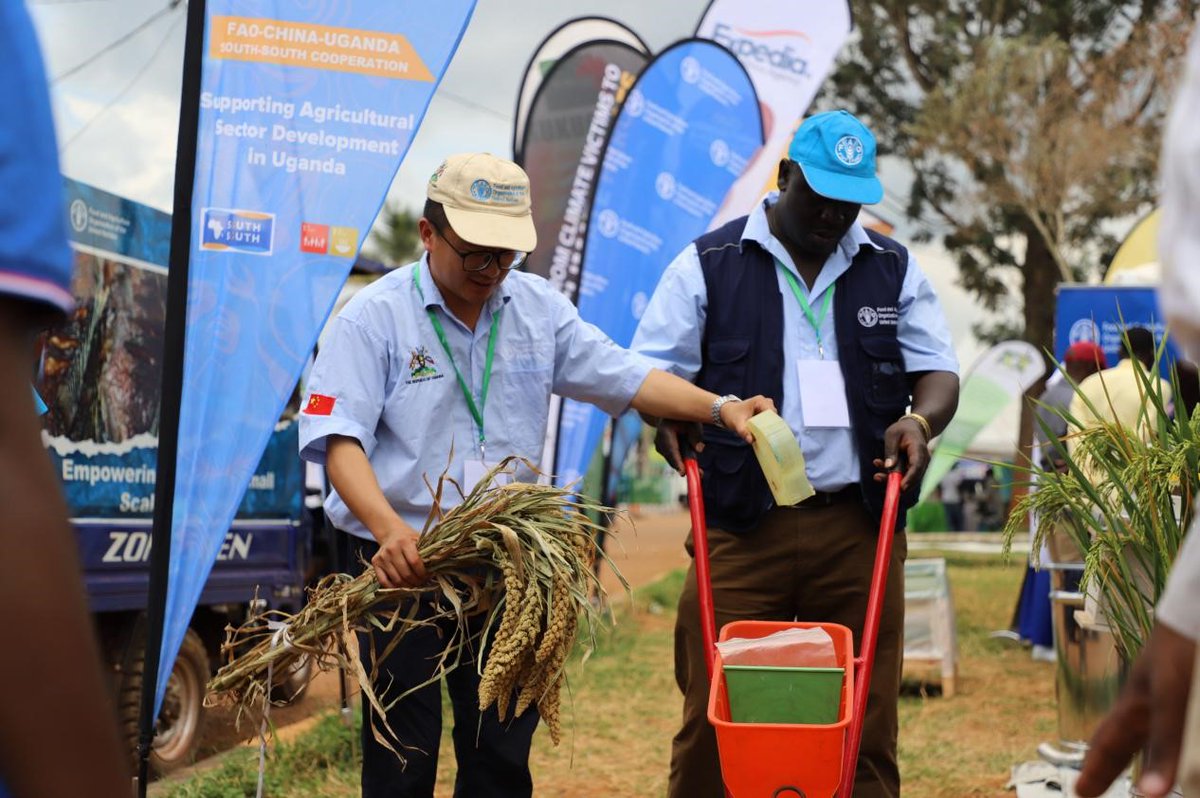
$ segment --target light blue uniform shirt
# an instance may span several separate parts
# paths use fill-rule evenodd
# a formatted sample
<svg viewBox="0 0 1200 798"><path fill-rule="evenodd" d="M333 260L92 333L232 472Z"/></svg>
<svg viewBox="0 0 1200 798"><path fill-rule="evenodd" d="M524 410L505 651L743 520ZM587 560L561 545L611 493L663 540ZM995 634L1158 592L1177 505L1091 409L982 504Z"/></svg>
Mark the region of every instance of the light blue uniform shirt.
<svg viewBox="0 0 1200 798"><path fill-rule="evenodd" d="M454 372L425 309L439 315L455 361L479 403L492 318L500 312L490 391L483 411L487 462L496 462L508 455L520 455L537 464L542 457L551 393L595 404L613 417L625 411L652 367L648 361L616 345L596 327L581 320L575 307L543 278L514 270L487 303L473 332L451 315L424 259L388 274L357 293L335 320L309 377L307 409L316 400L329 414L300 413L300 456L315 463L324 463L327 435L349 436L361 442L386 497L407 523L421 530L433 504L425 479L434 485L443 471L462 484L465 460L480 458L477 429ZM325 503L327 515L336 527L368 540L372 537L334 490ZM443 496L443 510L456 503L457 492L449 487L450 496ZM419 267L423 302L412 279ZM533 479L532 473L522 469L517 478Z"/></svg>
<svg viewBox="0 0 1200 798"><path fill-rule="evenodd" d="M701 348L707 312L706 286L696 247L692 243L668 266L640 321L631 348L653 360L657 366L693 381L701 369ZM784 342L783 401L779 411L796 436L805 457L806 472L815 490L836 491L862 480L855 442L851 429L805 428L799 393L797 360L819 360L818 338L779 268L776 273L783 302ZM959 371L946 319L929 282L910 254L899 302L898 337L907 371ZM770 233L765 208L776 201L778 195L773 193L749 215L742 239L757 242L792 272L816 316L825 295L848 268L861 246L875 246L856 221L823 266L810 292L783 244ZM833 305L820 327L825 359L837 361L838 355Z"/></svg>

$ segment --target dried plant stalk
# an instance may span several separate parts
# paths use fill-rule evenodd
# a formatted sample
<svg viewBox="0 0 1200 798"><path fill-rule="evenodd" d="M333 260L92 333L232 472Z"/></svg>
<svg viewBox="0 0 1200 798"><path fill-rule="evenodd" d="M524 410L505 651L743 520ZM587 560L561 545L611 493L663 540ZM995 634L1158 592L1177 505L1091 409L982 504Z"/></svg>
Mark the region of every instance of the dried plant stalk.
<svg viewBox="0 0 1200 798"><path fill-rule="evenodd" d="M536 705L556 745L561 738L559 707L567 657L575 644L581 615L592 635L598 612L591 600L593 590L604 593L593 571L597 525L587 515L596 512L601 519L613 511L551 486L521 482L494 485L494 477L512 473L519 463L532 470L529 462L510 457L501 463L448 513L440 513L442 494L448 484L461 493L458 485L444 476L431 489L435 504L417 545L430 579L422 588L384 589L370 567L356 578L346 574L327 575L311 590L305 607L295 615L267 612L238 629L228 629L223 650L226 662L209 684L210 700L233 702L241 712L269 700L269 671L284 672L306 655L323 671L341 667L353 673L380 723L387 709L405 696L386 696L388 685L379 683L376 663L417 626L450 621L456 631L447 640L432 682L460 663L464 650L480 651L474 665L480 672L479 706L481 711L496 703L502 721ZM385 650L371 652L369 669L354 655L353 636L375 629L392 633ZM492 636L490 656L482 660L483 645L467 647L466 618L488 612L483 634ZM416 596L434 592L434 616L415 619ZM398 754L396 735L385 726L374 728L375 737Z"/></svg>

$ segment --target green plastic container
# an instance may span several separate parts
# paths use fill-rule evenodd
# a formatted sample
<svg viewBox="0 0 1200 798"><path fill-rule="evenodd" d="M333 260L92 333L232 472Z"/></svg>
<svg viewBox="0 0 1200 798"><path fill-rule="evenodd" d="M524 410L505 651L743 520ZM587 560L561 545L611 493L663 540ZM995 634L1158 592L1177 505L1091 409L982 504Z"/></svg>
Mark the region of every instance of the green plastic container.
<svg viewBox="0 0 1200 798"><path fill-rule="evenodd" d="M832 724L838 721L844 673L844 668L823 668L735 665L724 665L731 720L736 723Z"/></svg>

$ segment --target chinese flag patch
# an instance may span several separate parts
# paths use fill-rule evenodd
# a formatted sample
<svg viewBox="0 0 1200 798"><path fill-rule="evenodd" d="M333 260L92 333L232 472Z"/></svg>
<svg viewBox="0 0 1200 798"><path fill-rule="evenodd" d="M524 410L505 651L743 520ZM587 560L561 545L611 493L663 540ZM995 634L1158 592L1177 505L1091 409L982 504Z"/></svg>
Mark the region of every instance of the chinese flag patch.
<svg viewBox="0 0 1200 798"><path fill-rule="evenodd" d="M335 397L313 393L311 394L303 412L309 415L314 415L327 416L331 415L336 399Z"/></svg>

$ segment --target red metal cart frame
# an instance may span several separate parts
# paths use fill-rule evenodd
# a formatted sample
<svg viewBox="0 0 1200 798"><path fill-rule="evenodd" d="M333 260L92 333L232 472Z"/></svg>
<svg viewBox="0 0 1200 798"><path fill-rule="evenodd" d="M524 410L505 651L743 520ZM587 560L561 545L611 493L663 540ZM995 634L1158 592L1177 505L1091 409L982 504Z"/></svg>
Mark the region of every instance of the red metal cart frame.
<svg viewBox="0 0 1200 798"><path fill-rule="evenodd" d="M718 720L714 715L723 699L723 675L713 670L717 661L716 632L706 525L698 464L690 456L685 463L704 646L707 653L708 676L713 686L710 698L710 718L718 728L719 745L725 741L721 755L727 795L734 796L729 782L751 785L740 789L735 798L779 798L850 798L853 792L856 765L892 551L899 504L901 472L889 473L860 651L847 669L840 723L827 726L764 724L735 724ZM832 750L835 761L840 746L840 761L827 765L821 772L807 775L815 784L804 782L806 774L797 772L802 783L796 785L790 771L804 766L786 762L782 767L789 772L787 783L771 781L770 769L759 762L754 765L755 775L752 779L743 760L727 761L727 752L734 748L730 741L744 743L739 747L771 755L764 741L775 741L777 750L794 750L795 761L817 761L821 750ZM846 628L830 624L817 624L830 630L840 657L848 661L853 654ZM810 626L814 624L767 624L763 626Z"/></svg>

